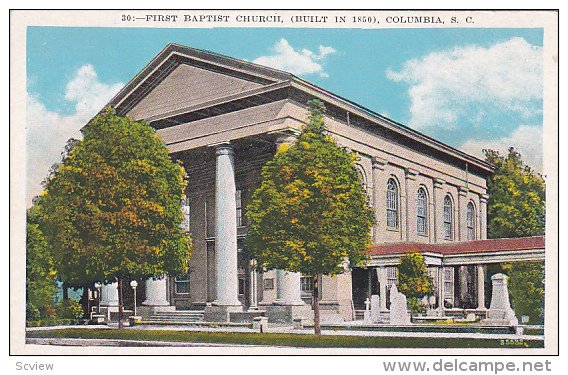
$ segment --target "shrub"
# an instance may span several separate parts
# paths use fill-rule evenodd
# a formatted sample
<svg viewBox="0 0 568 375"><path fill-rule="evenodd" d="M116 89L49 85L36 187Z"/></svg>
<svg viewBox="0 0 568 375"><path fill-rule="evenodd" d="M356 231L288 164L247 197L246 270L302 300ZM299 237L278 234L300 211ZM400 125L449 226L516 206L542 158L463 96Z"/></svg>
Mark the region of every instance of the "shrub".
<svg viewBox="0 0 568 375"><path fill-rule="evenodd" d="M35 321L40 319L40 314L39 309L32 304L28 303L26 305L26 320L29 321Z"/></svg>
<svg viewBox="0 0 568 375"><path fill-rule="evenodd" d="M53 304L49 304L42 307L41 312L41 317L43 318L50 319L54 319L56 315L56 309L54 305Z"/></svg>
<svg viewBox="0 0 568 375"><path fill-rule="evenodd" d="M508 280L512 306L519 320L524 315L530 316L529 324L542 324L544 320L544 262L518 262L520 263L505 264L503 268L509 277Z"/></svg>
<svg viewBox="0 0 568 375"><path fill-rule="evenodd" d="M63 301L56 306L56 311L58 319L77 319L82 318L84 314L82 306L78 302L73 300L68 299Z"/></svg>

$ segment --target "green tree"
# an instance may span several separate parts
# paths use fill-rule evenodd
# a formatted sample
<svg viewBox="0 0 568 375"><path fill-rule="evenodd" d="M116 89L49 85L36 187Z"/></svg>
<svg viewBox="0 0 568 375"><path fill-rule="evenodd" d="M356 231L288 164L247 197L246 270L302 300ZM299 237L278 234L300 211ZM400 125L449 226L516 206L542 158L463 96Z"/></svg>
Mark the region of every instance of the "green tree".
<svg viewBox="0 0 568 375"><path fill-rule="evenodd" d="M540 235L545 235L545 182L541 175L534 172L529 166L525 165L520 154L514 148L510 148L506 157L493 150L484 150L486 160L495 166L495 174L488 179L488 237L493 238L509 238ZM517 315L528 315L532 322L543 322L544 306L544 263L512 263L503 265L503 270L509 277L509 289L513 306Z"/></svg>
<svg viewBox="0 0 568 375"><path fill-rule="evenodd" d="M346 261L359 266L365 258L364 250L371 244L370 233L374 218L355 168L356 155L338 147L332 138L326 134L324 120L325 109L321 101L309 101L309 115L307 124L292 147L282 146L273 158L262 169L260 185L247 206L247 215L251 223L246 240L246 244L252 258L256 259L260 268L285 270L311 276L313 281L315 333L320 335L319 290L320 275L335 275L343 272Z"/></svg>
<svg viewBox="0 0 568 375"><path fill-rule="evenodd" d="M54 305L54 299L57 292L56 275L53 258L44 235L40 228L40 214L38 205L33 205L27 212L26 243L26 300L27 310L34 312L30 317L39 318L46 315L46 310ZM36 310L40 316L36 314Z"/></svg>
<svg viewBox="0 0 568 375"><path fill-rule="evenodd" d="M160 277L165 274L181 274L187 270L191 247L190 239L180 226L183 216L180 206L186 184L184 169L180 164L172 161L167 149L152 127L143 122L136 122L124 117L117 116L111 108L106 108L82 129L83 139L72 143L68 150L61 165L54 169L46 184L46 190L42 199L46 238L53 251L56 267L61 280L71 286L83 286L97 282L119 282L119 327L122 327L123 304L122 295L123 283L128 280Z"/></svg>
<svg viewBox="0 0 568 375"><path fill-rule="evenodd" d="M424 312L424 307L420 301L424 296L432 295L433 289L433 283L428 274L427 268L421 253L411 253L402 255L398 267L398 290L406 296L408 300L408 305L411 311L411 316L416 312Z"/></svg>
<svg viewBox="0 0 568 375"><path fill-rule="evenodd" d="M518 263L508 263L503 265L503 270L508 276L508 284L514 311L519 319L524 315L528 315L530 324L542 324L544 321L544 277L545 275L544 262L520 262Z"/></svg>
<svg viewBox="0 0 568 375"><path fill-rule="evenodd" d="M489 196L487 217L489 238L506 238L543 235L545 228L545 184L541 175L537 174L528 166L523 163L521 156L514 148L510 148L506 157L500 155L498 151L490 150L484 150L486 161L495 166L495 172L488 180L488 190Z"/></svg>

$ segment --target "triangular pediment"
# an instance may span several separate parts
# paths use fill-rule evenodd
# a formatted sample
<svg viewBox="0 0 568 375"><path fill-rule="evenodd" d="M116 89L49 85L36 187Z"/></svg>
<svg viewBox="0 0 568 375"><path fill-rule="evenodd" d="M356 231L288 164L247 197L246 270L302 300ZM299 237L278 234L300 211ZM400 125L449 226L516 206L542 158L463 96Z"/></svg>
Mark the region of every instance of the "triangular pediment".
<svg viewBox="0 0 568 375"><path fill-rule="evenodd" d="M144 97L126 114L130 117L137 119L141 119L172 112L231 95L257 88L262 86L261 84L196 67L182 64L177 67Z"/></svg>
<svg viewBox="0 0 568 375"><path fill-rule="evenodd" d="M175 113L194 106L290 79L290 74L254 64L201 50L170 44L157 56L130 82L113 98L109 104L114 107L120 115L125 115L138 120Z"/></svg>

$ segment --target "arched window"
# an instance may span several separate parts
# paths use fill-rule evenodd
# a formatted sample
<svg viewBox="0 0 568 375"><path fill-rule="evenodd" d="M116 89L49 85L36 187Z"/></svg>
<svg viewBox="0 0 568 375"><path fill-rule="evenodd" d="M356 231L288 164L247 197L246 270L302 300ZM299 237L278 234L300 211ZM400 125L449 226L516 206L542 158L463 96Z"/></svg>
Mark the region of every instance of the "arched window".
<svg viewBox="0 0 568 375"><path fill-rule="evenodd" d="M390 178L387 183L387 194L386 198L387 214L387 227L397 229L398 227L398 187L394 179Z"/></svg>
<svg viewBox="0 0 568 375"><path fill-rule="evenodd" d="M367 181L365 172L362 166L358 164L357 163L356 168L355 168L359 178L361 187L362 187L365 193L367 193Z"/></svg>
<svg viewBox="0 0 568 375"><path fill-rule="evenodd" d="M473 202L469 202L467 206L467 216L466 220L467 224L467 239L470 240L474 240L476 236L475 233L475 210Z"/></svg>
<svg viewBox="0 0 568 375"><path fill-rule="evenodd" d="M428 205L426 192L424 188L419 188L417 195L417 233L421 235L427 235L427 205Z"/></svg>
<svg viewBox="0 0 568 375"><path fill-rule="evenodd" d="M453 224L453 213L452 200L448 194L444 199L443 212L443 216L444 238L447 240L453 240L453 232L452 228Z"/></svg>
<svg viewBox="0 0 568 375"><path fill-rule="evenodd" d="M187 232L191 231L190 230L190 211L191 213L190 206L190 202L189 197L185 197L187 198L182 198L181 202L182 210L184 217L181 227Z"/></svg>

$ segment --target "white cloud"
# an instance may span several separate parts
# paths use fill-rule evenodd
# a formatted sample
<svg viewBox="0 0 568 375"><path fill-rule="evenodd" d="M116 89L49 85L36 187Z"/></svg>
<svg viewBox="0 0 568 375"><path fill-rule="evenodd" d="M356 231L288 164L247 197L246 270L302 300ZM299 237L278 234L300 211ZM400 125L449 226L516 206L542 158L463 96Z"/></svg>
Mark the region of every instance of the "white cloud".
<svg viewBox="0 0 568 375"><path fill-rule="evenodd" d="M521 125L508 136L493 141L476 140L472 139L465 142L461 147L462 150L473 155L484 158L482 151L484 149L491 149L499 151L501 155L507 155L507 151L511 146L518 150L522 157L524 162L538 172L542 172L543 136L543 130L541 126L537 126Z"/></svg>
<svg viewBox="0 0 568 375"><path fill-rule="evenodd" d="M540 101L543 95L542 72L542 47L533 46L522 38L513 38L504 42L487 47L475 46L457 47L452 50L431 53L422 58L409 60L400 71L387 70L386 74L389 80L408 83L410 87L408 91L411 101L409 125L417 129L441 128L454 129L465 123L480 124L486 123L492 111L505 111L525 119L542 111ZM476 121L471 121L471 117L476 117Z"/></svg>
<svg viewBox="0 0 568 375"><path fill-rule="evenodd" d="M325 78L329 76L324 70L321 62L329 55L336 53L336 51L333 47L320 45L317 53L307 49L303 49L297 52L289 43L286 39L281 39L273 48L274 54L266 56L261 56L252 61L255 63L290 72L290 73L300 75L319 74L319 76Z"/></svg>
<svg viewBox="0 0 568 375"><path fill-rule="evenodd" d="M66 85L65 100L75 104L75 112L69 115L64 115L49 110L35 97L28 93L27 98L26 118L27 130L27 202L31 205L31 200L43 190L40 182L47 176L50 166L60 161L61 154L68 139L72 137L79 138L81 128L94 115L123 87L124 83L106 84L100 82L92 65L88 64L78 69L75 75Z"/></svg>

